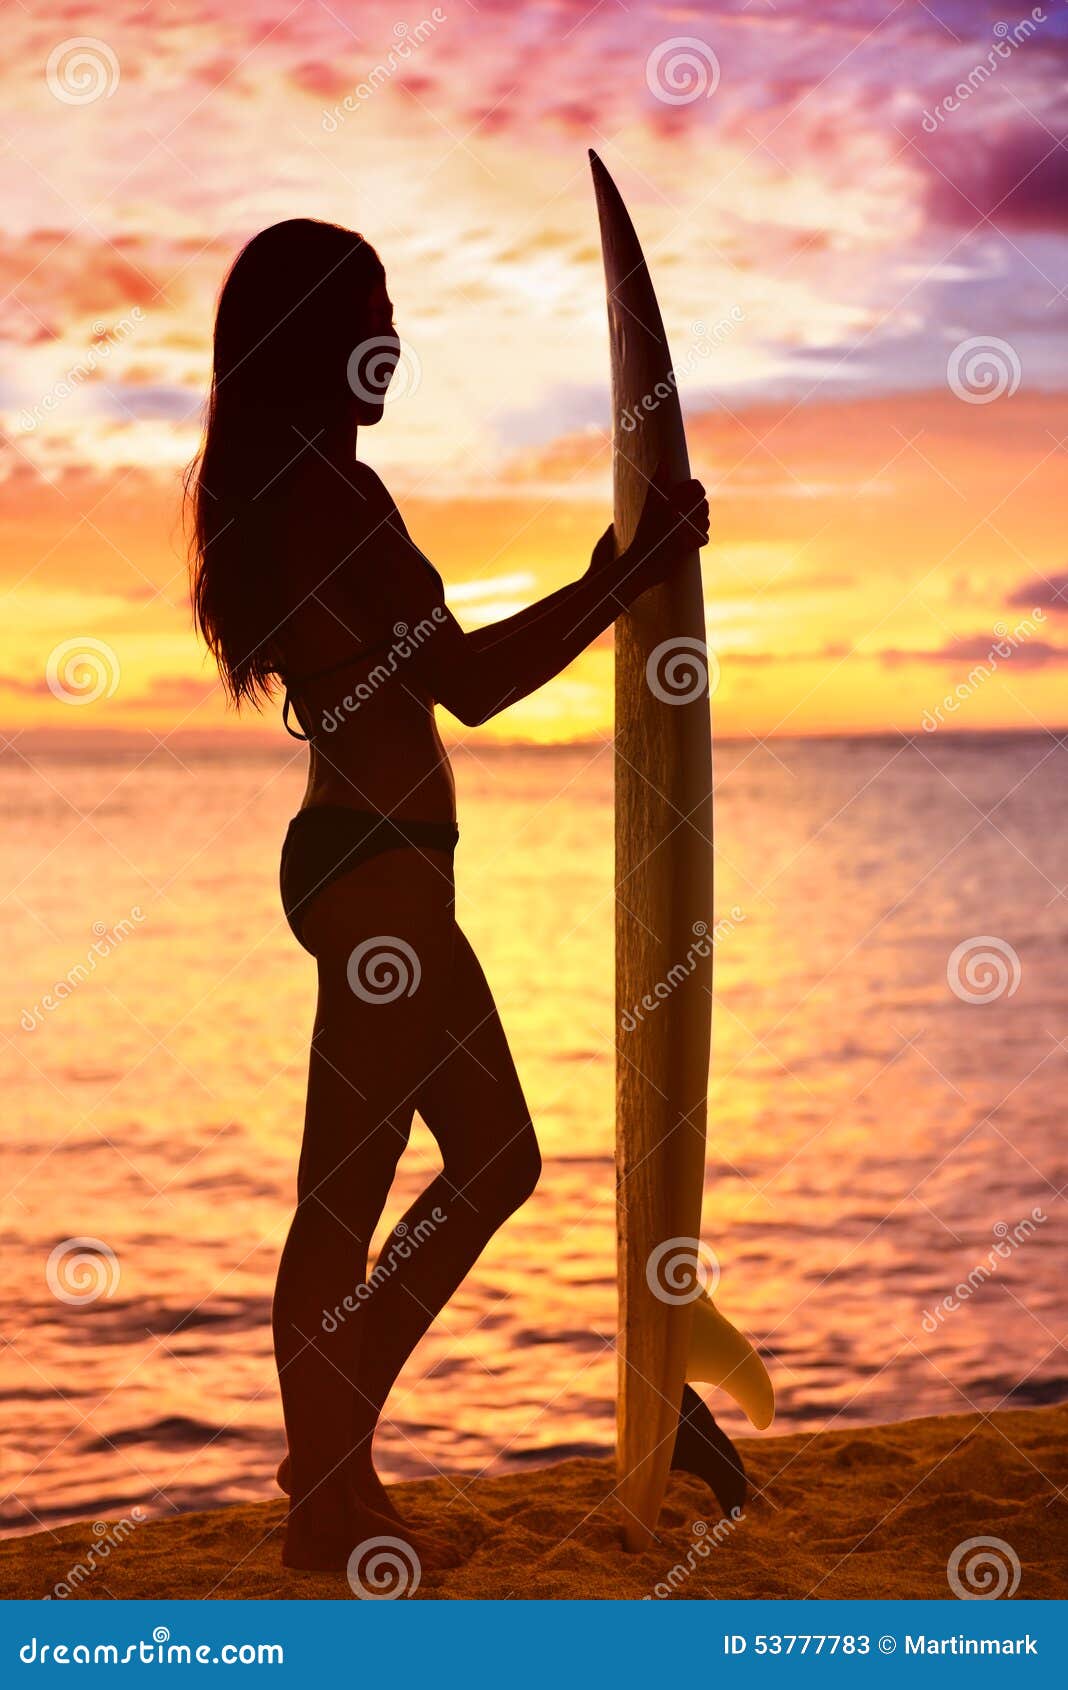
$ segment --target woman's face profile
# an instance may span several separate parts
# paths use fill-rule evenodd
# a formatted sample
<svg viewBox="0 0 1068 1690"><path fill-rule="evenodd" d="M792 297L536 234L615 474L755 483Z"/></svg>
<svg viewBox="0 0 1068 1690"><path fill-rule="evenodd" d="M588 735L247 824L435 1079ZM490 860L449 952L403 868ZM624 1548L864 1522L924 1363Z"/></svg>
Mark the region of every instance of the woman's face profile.
<svg viewBox="0 0 1068 1690"><path fill-rule="evenodd" d="M372 426L380 420L389 386L399 360L400 344L394 325L394 310L384 277L374 288L363 306L361 314L366 336L353 350L348 365L349 385L356 397L358 421L365 426Z"/></svg>

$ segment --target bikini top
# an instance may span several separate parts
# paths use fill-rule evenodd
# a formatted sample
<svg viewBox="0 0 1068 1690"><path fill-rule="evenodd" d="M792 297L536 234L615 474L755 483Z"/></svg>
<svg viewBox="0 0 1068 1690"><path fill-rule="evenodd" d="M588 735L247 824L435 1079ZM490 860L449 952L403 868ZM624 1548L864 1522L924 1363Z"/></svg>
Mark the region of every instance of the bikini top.
<svg viewBox="0 0 1068 1690"><path fill-rule="evenodd" d="M286 679L282 718L285 729L293 737L304 742L310 742L313 736L299 731L290 724L290 712L292 707L291 692L298 690L309 682L350 667L366 658L372 657L389 648L392 642L387 640L370 647L364 648L339 662L320 669Z"/></svg>
<svg viewBox="0 0 1068 1690"><path fill-rule="evenodd" d="M290 723L291 693L312 681L343 670L386 651L394 643L394 639L386 639L368 647L364 647L338 662L317 670L283 679L285 686L283 706L283 725L290 736L309 744L313 736L299 732ZM443 588L442 577L428 560L419 552L420 559L439 586Z"/></svg>

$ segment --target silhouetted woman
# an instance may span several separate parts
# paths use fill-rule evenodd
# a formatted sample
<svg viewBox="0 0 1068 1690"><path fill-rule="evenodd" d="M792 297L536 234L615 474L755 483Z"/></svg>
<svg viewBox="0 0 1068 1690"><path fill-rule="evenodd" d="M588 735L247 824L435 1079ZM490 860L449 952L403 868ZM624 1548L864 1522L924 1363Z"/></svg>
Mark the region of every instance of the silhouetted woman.
<svg viewBox="0 0 1068 1690"><path fill-rule="evenodd" d="M438 701L467 725L480 724L553 678L707 533L708 506L697 482L652 490L633 546L619 558L609 529L581 578L496 626L465 634L446 608L441 579L413 542L383 482L355 457L358 426L377 423L400 350L381 260L357 233L303 218L273 226L249 242L233 265L219 300L206 435L192 481L194 611L234 705L260 704L284 688L286 726L310 743L305 800L286 834L281 863L282 904L295 937L318 962L318 993L295 1212L280 1264L272 1321L289 1448L285 1563L295 1568L343 1569L353 1548L371 1537L402 1535L431 1562L441 1549L403 1526L372 1466L372 1433L402 1365L497 1229L532 1192L541 1167L535 1134L494 1000L478 961L454 917L454 782L433 714ZM397 1224L368 1279L368 1251L417 1109L441 1149L442 1170Z"/></svg>

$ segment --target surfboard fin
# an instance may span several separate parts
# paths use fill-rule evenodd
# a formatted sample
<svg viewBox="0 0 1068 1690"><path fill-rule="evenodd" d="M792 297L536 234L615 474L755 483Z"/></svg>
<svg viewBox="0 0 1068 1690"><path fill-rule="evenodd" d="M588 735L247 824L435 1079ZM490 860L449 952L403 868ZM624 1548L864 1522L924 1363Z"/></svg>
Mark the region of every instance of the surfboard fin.
<svg viewBox="0 0 1068 1690"><path fill-rule="evenodd" d="M775 1410L774 1389L764 1363L747 1338L722 1315L708 1296L703 1294L694 1304L690 1343L686 1368L686 1380L712 1384L724 1390L738 1405L757 1429L766 1429L772 1422Z"/></svg>
<svg viewBox="0 0 1068 1690"><path fill-rule="evenodd" d="M717 1423L701 1397L689 1385L684 1385L678 1426L671 1462L671 1469L686 1472L699 1478L713 1491L725 1516L731 1518L743 1508L747 1494L747 1477L741 1456L728 1436Z"/></svg>

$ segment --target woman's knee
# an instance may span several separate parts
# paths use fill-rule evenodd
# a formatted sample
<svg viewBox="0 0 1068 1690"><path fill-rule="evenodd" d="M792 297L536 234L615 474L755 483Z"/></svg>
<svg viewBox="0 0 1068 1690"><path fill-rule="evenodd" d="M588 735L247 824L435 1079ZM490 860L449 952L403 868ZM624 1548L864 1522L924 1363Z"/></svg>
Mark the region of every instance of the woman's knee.
<svg viewBox="0 0 1068 1690"><path fill-rule="evenodd" d="M542 1158L533 1125L528 1119L524 1132L515 1148L514 1157L510 1172L511 1187L516 1197L516 1208L528 1200L534 1193L542 1173Z"/></svg>
<svg viewBox="0 0 1068 1690"><path fill-rule="evenodd" d="M481 1214L499 1224L527 1201L537 1186L542 1166L540 1151L532 1123L528 1119L519 1130L494 1152L487 1151L486 1160L475 1168L451 1169L446 1162L445 1176L452 1178L463 1197Z"/></svg>

